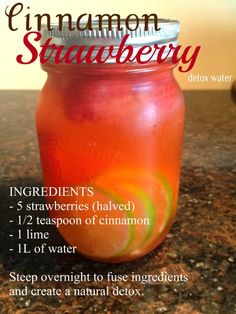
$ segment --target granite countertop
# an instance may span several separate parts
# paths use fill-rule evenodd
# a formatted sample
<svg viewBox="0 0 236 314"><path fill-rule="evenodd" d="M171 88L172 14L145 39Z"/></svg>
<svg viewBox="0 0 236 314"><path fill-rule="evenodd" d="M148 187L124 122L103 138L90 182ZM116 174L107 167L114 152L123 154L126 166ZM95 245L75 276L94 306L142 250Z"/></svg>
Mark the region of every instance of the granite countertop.
<svg viewBox="0 0 236 314"><path fill-rule="evenodd" d="M41 173L34 122L34 110L38 91L0 91L0 148L1 164L0 169L1 199L0 260L0 314L45 313L163 313L188 314L207 313L211 314L224 313L236 313L236 197L235 193L236 171L236 107L227 91L185 91L187 110L185 140L183 155L180 197L177 216L171 232L161 246L143 258L130 263L111 265L89 261L78 255L29 256L9 254L9 248L12 244L9 234L13 228L9 220L17 215L16 211L8 209L12 201L9 197L9 186L41 185ZM22 273L60 273L81 272L103 274L110 270L117 273L128 274L135 272L141 274L152 274L166 271L171 274L180 273L188 275L189 279L187 283L150 283L143 286L144 296L135 297L90 297L55 296L41 297L18 296L10 297L8 291L12 285L9 281L9 271L15 271ZM64 243L52 226L53 243ZM55 286L70 286L65 283L55 283ZM140 285L137 283L126 283L126 285ZM39 286L48 286L40 282Z"/></svg>

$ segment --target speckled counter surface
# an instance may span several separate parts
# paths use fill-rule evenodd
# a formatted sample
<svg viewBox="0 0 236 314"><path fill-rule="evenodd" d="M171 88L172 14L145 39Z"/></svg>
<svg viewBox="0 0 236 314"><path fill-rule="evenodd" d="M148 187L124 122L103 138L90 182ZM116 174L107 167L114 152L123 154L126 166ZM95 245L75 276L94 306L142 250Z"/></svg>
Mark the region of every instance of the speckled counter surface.
<svg viewBox="0 0 236 314"><path fill-rule="evenodd" d="M185 140L183 155L180 197L177 216L173 228L164 243L157 249L145 257L131 263L113 265L91 262L78 255L60 255L22 256L9 253L9 248L12 244L9 234L13 228L9 221L17 215L16 211L8 209L12 201L8 196L10 186L41 185L41 172L34 126L34 110L38 92L28 91L0 91L0 155L1 159L0 172L1 195L0 262L0 314L43 313L173 313L177 314L218 313L236 313L236 197L235 189L236 177L236 105L231 102L229 93L225 91L185 92L187 109ZM149 283L142 287L145 296L139 297L53 297L9 297L9 271L15 271L22 273L60 273L81 272L104 274L109 270L117 273L128 274L135 272L141 274L153 274L165 271L171 274L180 273L188 275L189 279L188 283ZM54 228L50 228L50 233L54 236L49 240L54 243L63 243ZM54 287L71 286L65 283L54 283ZM125 286L140 286L140 284L128 282ZM95 283L85 284L81 287L95 286ZM106 285L105 281L98 286ZM43 287L48 286L39 282Z"/></svg>

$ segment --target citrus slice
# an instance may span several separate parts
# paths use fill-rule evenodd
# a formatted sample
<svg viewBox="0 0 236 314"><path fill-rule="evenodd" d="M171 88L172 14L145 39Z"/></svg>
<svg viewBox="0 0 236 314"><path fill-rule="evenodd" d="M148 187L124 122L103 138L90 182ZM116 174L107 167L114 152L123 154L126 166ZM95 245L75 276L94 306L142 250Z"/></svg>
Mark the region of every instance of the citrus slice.
<svg viewBox="0 0 236 314"><path fill-rule="evenodd" d="M117 204L117 198L109 196L105 193L94 189L94 195L91 197L84 197L77 201L84 204L88 204L90 210L84 211L73 211L67 212L60 211L59 217L76 218L81 218L82 223L79 225L60 226L59 230L66 241L71 245L75 246L79 252L91 258L108 259L121 254L129 245L131 243L134 236L133 230L134 226L130 225L108 224L104 223L104 219L108 217L121 220L123 218L127 218L128 213L118 210L98 210L94 212L92 209L94 202L99 202L101 207L111 206L108 204ZM71 199L71 203L75 202L75 199Z"/></svg>
<svg viewBox="0 0 236 314"><path fill-rule="evenodd" d="M82 223L78 225L61 226L60 229L61 234L70 245L76 246L78 251L90 258L98 260L120 261L124 258L129 259L142 255L162 241L170 225L172 208L172 190L167 180L160 175L154 174L150 171L123 169L108 172L96 178L93 183L94 195L91 197L83 197L75 200L88 205L89 209L82 211L75 211L65 212L61 211L55 215L67 217L81 218ZM116 223L111 224L106 222L108 217L121 221L122 219L133 218L144 220L148 218L148 224L143 223L134 225L130 224ZM118 205L129 203L129 201L135 204L133 211L119 209ZM97 210L93 210L94 203L99 204ZM76 201L71 199L72 203Z"/></svg>
<svg viewBox="0 0 236 314"><path fill-rule="evenodd" d="M172 190L166 179L161 176L148 171L138 170L123 169L110 172L105 174L101 177L97 178L96 185L106 187L111 189L123 199L133 201L135 205L134 217L149 218L149 225L135 225L135 233L134 240L130 245L128 251L131 252L136 249L139 249L153 241L164 231L170 220L172 207Z"/></svg>
<svg viewBox="0 0 236 314"><path fill-rule="evenodd" d="M135 208L133 212L127 212L128 216L133 218L142 223L137 223L131 227L134 229L132 231L133 236L129 246L121 253L130 253L134 252L142 246L145 241L149 236L151 234L154 227L154 223L155 209L154 205L148 196L145 191L136 186L130 184L126 182L123 183L125 184L116 186L115 182L112 188L118 194L119 194L121 199L126 203L130 201L134 204Z"/></svg>

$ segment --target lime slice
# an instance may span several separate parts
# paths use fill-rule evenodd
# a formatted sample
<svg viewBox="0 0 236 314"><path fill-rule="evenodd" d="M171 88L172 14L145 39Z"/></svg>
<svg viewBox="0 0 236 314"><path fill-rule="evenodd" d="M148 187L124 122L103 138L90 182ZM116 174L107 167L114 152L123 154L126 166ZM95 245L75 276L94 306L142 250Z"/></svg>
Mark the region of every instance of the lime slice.
<svg viewBox="0 0 236 314"><path fill-rule="evenodd" d="M133 240L125 252L132 254L137 249L141 250L149 244L159 238L168 225L170 221L172 209L172 190L166 179L162 175L157 175L149 171L123 169L110 172L97 179L97 184L106 188L106 196L111 191L117 195L119 195L119 198L126 202L132 200L135 204L135 210L132 215L137 218L149 218L149 225L135 225Z"/></svg>
<svg viewBox="0 0 236 314"><path fill-rule="evenodd" d="M173 196L172 189L167 181L163 176L145 170L116 169L108 172L96 178L93 183L94 193L93 197L83 197L76 200L84 204L88 204L90 210L84 211L61 211L54 214L60 217L72 217L76 218L80 217L82 220L82 225L76 225L62 226L59 228L62 235L69 244L77 247L78 251L89 258L97 260L114 262L133 258L141 255L153 248L163 240L165 234L168 230L172 218L173 200ZM125 224L106 224L106 218L112 218L120 220L130 218L143 219L148 218L150 224L137 224L133 225ZM135 203L135 208L133 212L118 209L112 206L110 208L107 204L113 205L125 204L129 201ZM102 207L95 212L91 209L95 201L100 203ZM94 214L97 218L93 221ZM72 204L75 199L71 199ZM87 222L91 220L90 224Z"/></svg>
<svg viewBox="0 0 236 314"><path fill-rule="evenodd" d="M69 225L60 226L59 230L63 237L70 245L75 246L80 253L92 259L103 260L107 260L122 253L130 244L134 236L133 229L134 227L130 225L115 225L103 224L106 217L118 218L120 220L127 217L127 213L119 210L99 210L95 212L92 211L92 206L95 201L99 201L100 204L109 204L109 202L116 204L116 200L107 195L108 193L98 191L94 189L94 197L84 197L76 200L81 203L89 205L89 211L72 211L68 212L62 211L56 213L57 217L77 218L81 218L83 224L79 225ZM74 203L75 201L75 197L69 202ZM93 216L97 216L93 222ZM90 220L93 223L89 223Z"/></svg>

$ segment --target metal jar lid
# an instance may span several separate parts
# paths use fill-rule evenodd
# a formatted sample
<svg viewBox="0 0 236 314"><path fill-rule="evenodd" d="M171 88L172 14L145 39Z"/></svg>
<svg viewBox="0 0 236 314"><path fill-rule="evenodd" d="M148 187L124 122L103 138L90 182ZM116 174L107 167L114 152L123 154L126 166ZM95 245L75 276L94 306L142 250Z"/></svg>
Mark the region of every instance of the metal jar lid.
<svg viewBox="0 0 236 314"><path fill-rule="evenodd" d="M180 27L180 23L176 20L162 19L158 19L158 29L157 31L154 24L151 19L146 31L145 19L140 19L137 27L137 20L129 20L129 30L126 26L125 21L127 20L123 19L120 22L120 27L123 30L118 30L118 25L112 21L111 29L109 24L104 22L100 31L98 21L92 21L92 30L86 29L82 31L78 30L75 23L71 24L77 29L70 31L67 23L63 23L61 31L57 24L51 24L51 30L49 30L43 25L41 33L42 33L41 46L49 38L51 38L50 44L54 44L57 46L64 46L64 52L61 54L65 53L68 48L72 46L85 46L83 54L85 55L91 45L95 45L96 47L93 52L92 57L94 57L98 51L100 47L104 46L107 47L107 52L108 54L108 49L112 44L114 55L118 50L120 44L124 36L128 34L129 36L126 42L126 46L132 44L134 56L140 48L145 45L152 46L157 43L159 48L160 47L171 44L175 47L178 45L178 38ZM168 46L162 55L163 59L167 53L170 58L173 52L169 53ZM110 63L115 63L115 58L110 58L105 62ZM54 59L55 54L52 54L50 59ZM46 52L46 56L50 54L51 51ZM76 51L71 54L71 56L76 55ZM106 51L104 51L104 59L106 55ZM155 59L156 55L152 57Z"/></svg>

